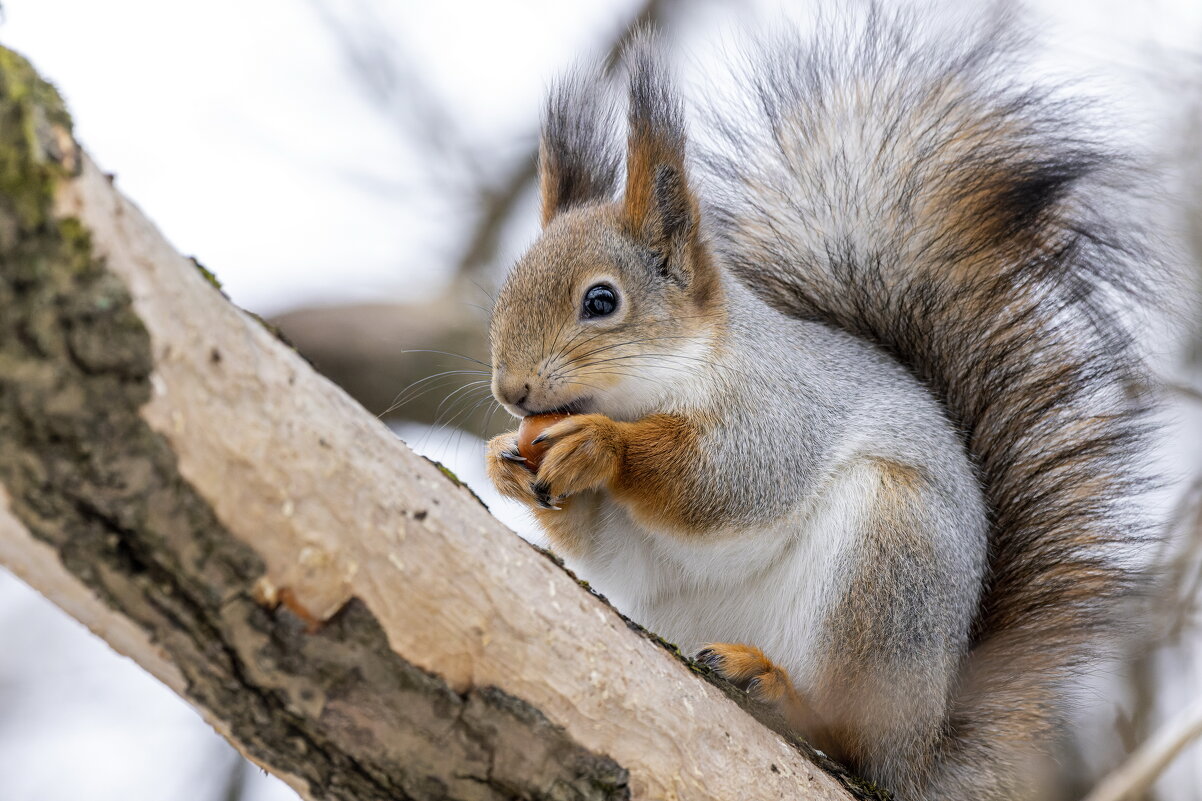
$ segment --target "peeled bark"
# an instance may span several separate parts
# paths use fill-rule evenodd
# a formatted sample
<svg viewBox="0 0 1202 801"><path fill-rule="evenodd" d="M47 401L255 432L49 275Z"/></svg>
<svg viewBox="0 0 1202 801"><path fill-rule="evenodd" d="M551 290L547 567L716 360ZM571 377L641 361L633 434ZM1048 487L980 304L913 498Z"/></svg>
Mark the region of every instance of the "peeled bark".
<svg viewBox="0 0 1202 801"><path fill-rule="evenodd" d="M0 49L0 442L0 561L188 700L246 755L311 799L847 799L846 780L821 771L803 749L758 722L702 670L619 615L553 560L503 528L454 477L412 453L385 428L253 319L230 304L193 262L180 256L75 145L61 101L19 56Z"/></svg>

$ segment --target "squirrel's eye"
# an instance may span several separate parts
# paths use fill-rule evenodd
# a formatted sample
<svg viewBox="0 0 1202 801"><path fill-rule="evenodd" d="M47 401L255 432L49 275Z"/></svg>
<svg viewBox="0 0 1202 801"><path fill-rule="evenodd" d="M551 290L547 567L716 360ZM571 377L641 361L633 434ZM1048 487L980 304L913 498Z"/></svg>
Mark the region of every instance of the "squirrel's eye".
<svg viewBox="0 0 1202 801"><path fill-rule="evenodd" d="M589 288L584 297L583 303L582 316L586 318L600 317L610 315L616 310L618 303L617 296L613 288L606 284L598 284Z"/></svg>

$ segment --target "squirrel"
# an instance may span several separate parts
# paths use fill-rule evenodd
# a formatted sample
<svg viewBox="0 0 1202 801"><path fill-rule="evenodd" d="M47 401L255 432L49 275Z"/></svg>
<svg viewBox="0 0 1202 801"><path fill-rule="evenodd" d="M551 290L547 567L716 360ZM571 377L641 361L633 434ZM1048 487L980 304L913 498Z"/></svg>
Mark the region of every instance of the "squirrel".
<svg viewBox="0 0 1202 801"><path fill-rule="evenodd" d="M1027 799L1037 792L1068 705L1066 683L1115 640L1140 574L1130 563L1150 525L1132 501L1148 483L1141 460L1152 433L1143 364L1125 318L1149 285L1135 224L1108 199L1123 191L1122 159L1082 133L1075 105L1013 78L1015 27L1005 20L932 44L902 20L874 10L866 21L807 39L784 35L757 45L727 98L712 102L700 147L687 136L684 105L654 34L644 33L626 50L627 107L612 96L602 70L577 70L551 88L539 139L540 235L512 269L496 298L490 329L493 395L515 417L567 412L538 438L548 447L536 472L518 451L514 433L497 436L487 446L488 475L502 493L529 505L555 551L619 608L782 714L796 733L906 801Z"/></svg>

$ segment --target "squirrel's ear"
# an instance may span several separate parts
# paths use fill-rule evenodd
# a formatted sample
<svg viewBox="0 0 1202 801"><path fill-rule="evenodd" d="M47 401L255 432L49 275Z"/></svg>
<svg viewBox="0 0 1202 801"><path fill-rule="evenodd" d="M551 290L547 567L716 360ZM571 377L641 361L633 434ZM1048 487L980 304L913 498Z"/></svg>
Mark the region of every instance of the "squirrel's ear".
<svg viewBox="0 0 1202 801"><path fill-rule="evenodd" d="M686 170L686 139L683 109L667 72L654 55L656 40L648 33L636 38L627 53L630 76L629 126L627 157L627 174L623 213L633 235L656 253L666 274L687 284L695 266L699 237L699 205L689 187Z"/></svg>
<svg viewBox="0 0 1202 801"><path fill-rule="evenodd" d="M541 199L541 220L544 227L560 212L587 203L612 199L616 188L620 165L620 155L614 139L617 124L614 99L608 92L599 70L579 69L561 79L551 90L545 110L539 145L539 183Z"/></svg>

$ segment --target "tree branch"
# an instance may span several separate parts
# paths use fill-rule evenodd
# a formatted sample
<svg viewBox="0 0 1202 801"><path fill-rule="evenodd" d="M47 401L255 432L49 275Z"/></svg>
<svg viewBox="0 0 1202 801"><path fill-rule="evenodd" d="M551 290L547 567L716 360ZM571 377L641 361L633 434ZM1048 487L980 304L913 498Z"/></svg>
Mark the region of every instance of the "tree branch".
<svg viewBox="0 0 1202 801"><path fill-rule="evenodd" d="M847 792L789 742L760 724L691 666L580 586L560 565L507 531L452 477L417 456L259 324L226 301L192 262L179 256L74 144L61 102L18 55L0 51L0 409L0 561L194 704L242 752L311 799L778 799L847 799Z"/></svg>

